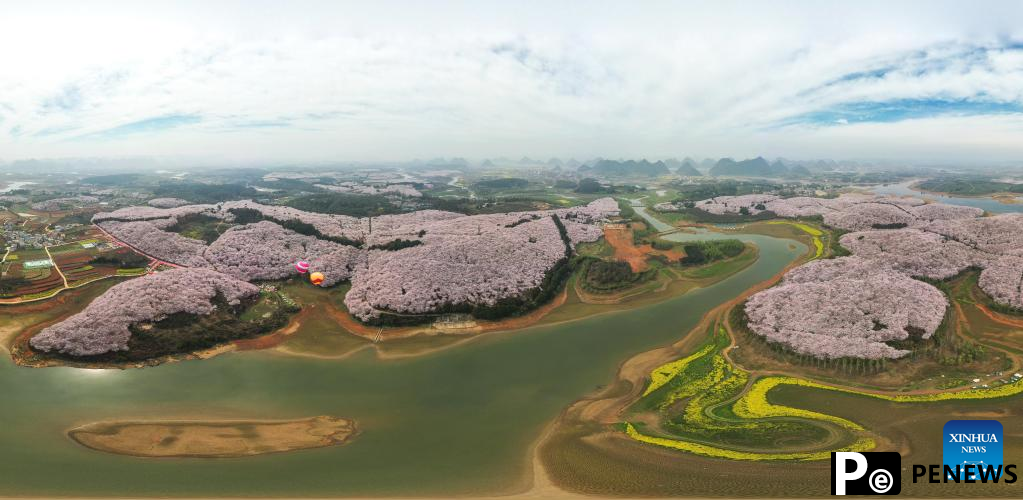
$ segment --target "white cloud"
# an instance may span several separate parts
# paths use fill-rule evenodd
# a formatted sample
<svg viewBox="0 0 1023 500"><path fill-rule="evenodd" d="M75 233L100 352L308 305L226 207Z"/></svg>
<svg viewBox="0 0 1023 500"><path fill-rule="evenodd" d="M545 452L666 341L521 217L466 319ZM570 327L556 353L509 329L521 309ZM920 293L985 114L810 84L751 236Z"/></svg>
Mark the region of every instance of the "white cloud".
<svg viewBox="0 0 1023 500"><path fill-rule="evenodd" d="M1023 3L893 3L633 3L346 3L325 1L276 3L28 2L4 6L0 26L0 158L162 155L258 160L399 159L439 156L602 156L749 155L1003 159L1023 156L1022 126L1011 106L1023 106L1023 32L1012 21L1023 17ZM847 116L828 116L824 125L811 117L850 105L895 101L947 100L994 104L951 115L940 112L884 122L852 123Z"/></svg>

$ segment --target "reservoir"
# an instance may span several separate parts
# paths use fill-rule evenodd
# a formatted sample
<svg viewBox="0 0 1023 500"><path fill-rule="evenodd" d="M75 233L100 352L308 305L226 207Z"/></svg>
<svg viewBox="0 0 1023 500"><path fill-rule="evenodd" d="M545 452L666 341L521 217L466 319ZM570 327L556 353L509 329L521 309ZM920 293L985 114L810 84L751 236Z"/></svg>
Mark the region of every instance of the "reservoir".
<svg viewBox="0 0 1023 500"><path fill-rule="evenodd" d="M990 197L955 197L920 191L910 188L917 181L909 181L903 183L874 186L868 189L877 194L882 194L900 196L910 196L937 201L942 203L975 207L993 213L1023 212L1023 204L1003 203Z"/></svg>
<svg viewBox="0 0 1023 500"><path fill-rule="evenodd" d="M546 427L566 406L612 380L619 364L634 354L673 342L687 333L707 311L779 272L808 249L796 241L740 233L726 235L755 243L760 257L753 265L718 283L654 305L569 322L487 335L426 356L380 360L372 349L362 350L345 359L328 360L254 351L228 354L209 359L127 370L39 369L16 367L7 355L0 357L0 389L5 397L0 409L0 495L13 496L378 496L440 496L507 493L521 488L530 473L531 448ZM174 419L291 419L328 414L356 420L361 433L348 445L285 453L226 459L139 458L103 453L77 445L66 436L67 429L98 420L145 418ZM675 233L671 238L694 238L693 234Z"/></svg>

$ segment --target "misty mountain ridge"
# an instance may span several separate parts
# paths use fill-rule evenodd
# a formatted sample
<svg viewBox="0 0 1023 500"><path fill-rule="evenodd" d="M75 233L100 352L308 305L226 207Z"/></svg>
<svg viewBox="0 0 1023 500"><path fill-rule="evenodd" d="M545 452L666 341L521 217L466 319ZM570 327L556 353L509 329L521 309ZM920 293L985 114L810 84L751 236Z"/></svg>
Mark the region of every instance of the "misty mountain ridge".
<svg viewBox="0 0 1023 500"><path fill-rule="evenodd" d="M791 165L783 159L779 158L770 163L764 158L760 156L755 158L738 161L731 158L723 158L717 161L709 171L709 175L714 176L772 177L802 177L811 175L810 170L802 163L796 164L794 161Z"/></svg>
<svg viewBox="0 0 1023 500"><path fill-rule="evenodd" d="M639 161L631 160L622 161L610 160L600 160L590 166L590 172L600 175L620 176L635 175L642 175L652 177L667 175L671 173L668 167L664 161L651 162L645 159Z"/></svg>

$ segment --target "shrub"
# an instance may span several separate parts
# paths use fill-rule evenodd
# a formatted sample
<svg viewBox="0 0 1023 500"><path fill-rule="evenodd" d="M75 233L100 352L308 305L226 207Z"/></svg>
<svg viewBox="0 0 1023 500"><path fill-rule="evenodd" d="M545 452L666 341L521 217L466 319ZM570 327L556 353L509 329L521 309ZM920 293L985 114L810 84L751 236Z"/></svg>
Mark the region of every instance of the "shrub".
<svg viewBox="0 0 1023 500"><path fill-rule="evenodd" d="M674 246L674 244L670 242L661 240L655 240L651 242L652 248L663 251L667 251L671 250Z"/></svg>
<svg viewBox="0 0 1023 500"><path fill-rule="evenodd" d="M149 258L128 250L120 250L115 252L110 252L98 255L92 258L89 263L99 265L111 265L123 268L140 268L145 267L151 262Z"/></svg>
<svg viewBox="0 0 1023 500"><path fill-rule="evenodd" d="M371 250L379 250L394 251L417 246L423 243L419 240L396 239L384 244L379 244L368 247Z"/></svg>
<svg viewBox="0 0 1023 500"><path fill-rule="evenodd" d="M703 264L737 256L744 251L745 246L741 241L732 239L726 240L712 240L688 243L683 246L684 251L686 255L678 261L683 265L690 266Z"/></svg>

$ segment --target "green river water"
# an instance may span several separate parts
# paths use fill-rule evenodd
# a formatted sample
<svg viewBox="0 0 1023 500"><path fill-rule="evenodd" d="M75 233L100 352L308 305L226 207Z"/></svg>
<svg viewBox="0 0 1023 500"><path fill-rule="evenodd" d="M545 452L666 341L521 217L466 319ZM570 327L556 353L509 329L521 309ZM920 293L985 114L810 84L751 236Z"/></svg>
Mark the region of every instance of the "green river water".
<svg viewBox="0 0 1023 500"><path fill-rule="evenodd" d="M593 317L568 323L493 334L423 357L379 360L371 349L341 360L320 360L263 352L232 353L211 359L129 370L36 369L17 367L5 356L0 361L0 496L337 496L497 494L515 489L530 470L530 446L565 406L612 380L620 362L637 353L672 342L689 331L706 311L773 275L808 249L798 242L755 235L738 236L759 246L761 256L754 265L715 285L652 306ZM74 443L65 434L68 428L90 421L139 417L182 418L207 417L269 419L316 416L333 415L356 419L362 433L346 446L234 459L142 459L92 451ZM671 238L688 239L695 236L678 234Z"/></svg>

